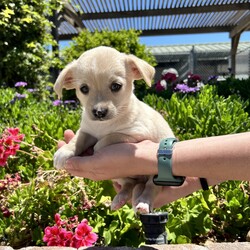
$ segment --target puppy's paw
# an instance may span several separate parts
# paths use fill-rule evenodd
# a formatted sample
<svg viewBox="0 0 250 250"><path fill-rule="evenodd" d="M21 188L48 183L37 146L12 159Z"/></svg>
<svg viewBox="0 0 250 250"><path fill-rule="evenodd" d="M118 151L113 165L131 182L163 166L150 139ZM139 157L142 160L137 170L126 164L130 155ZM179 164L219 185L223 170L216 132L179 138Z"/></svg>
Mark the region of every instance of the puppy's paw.
<svg viewBox="0 0 250 250"><path fill-rule="evenodd" d="M146 214L150 212L150 205L148 203L140 202L139 204L134 207L134 210L136 214Z"/></svg>
<svg viewBox="0 0 250 250"><path fill-rule="evenodd" d="M57 151L54 155L54 167L58 169L62 169L65 168L66 162L67 160L75 155L74 152L69 150L62 147L58 150Z"/></svg>

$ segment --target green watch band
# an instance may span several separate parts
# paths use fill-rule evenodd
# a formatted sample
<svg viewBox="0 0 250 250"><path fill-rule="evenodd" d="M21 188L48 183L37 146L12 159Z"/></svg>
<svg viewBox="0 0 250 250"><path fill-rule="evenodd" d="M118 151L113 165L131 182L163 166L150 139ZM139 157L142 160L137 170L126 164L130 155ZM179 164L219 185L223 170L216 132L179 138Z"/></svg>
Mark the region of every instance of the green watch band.
<svg viewBox="0 0 250 250"><path fill-rule="evenodd" d="M158 175L154 176L153 180L154 184L164 186L181 186L185 180L185 177L175 176L173 176L172 171L172 156L173 146L178 140L175 138L167 138L162 140L161 140L157 155L158 159Z"/></svg>

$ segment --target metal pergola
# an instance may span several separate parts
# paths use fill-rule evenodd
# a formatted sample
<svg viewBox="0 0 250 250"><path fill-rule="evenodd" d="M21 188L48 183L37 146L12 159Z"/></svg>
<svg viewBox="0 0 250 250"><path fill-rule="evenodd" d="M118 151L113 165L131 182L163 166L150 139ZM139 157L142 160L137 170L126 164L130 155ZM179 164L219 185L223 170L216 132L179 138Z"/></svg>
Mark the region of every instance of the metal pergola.
<svg viewBox="0 0 250 250"><path fill-rule="evenodd" d="M235 58L240 36L244 31L250 30L250 0L87 0L72 0L70 1L65 1L64 7L62 13L57 13L55 23L57 28L54 34L57 40L69 40L76 35L83 29L87 29L91 31L99 30L97 31L108 30L115 31L132 29L141 31L143 36L204 33L223 32L228 32L231 39L231 64L232 72L235 72Z"/></svg>

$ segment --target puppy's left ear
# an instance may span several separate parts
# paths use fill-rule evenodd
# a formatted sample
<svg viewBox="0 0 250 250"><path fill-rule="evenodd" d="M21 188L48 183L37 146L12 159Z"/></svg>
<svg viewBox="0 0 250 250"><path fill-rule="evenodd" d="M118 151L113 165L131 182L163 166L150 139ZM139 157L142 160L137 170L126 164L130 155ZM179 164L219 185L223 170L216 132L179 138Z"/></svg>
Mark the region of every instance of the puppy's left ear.
<svg viewBox="0 0 250 250"><path fill-rule="evenodd" d="M59 98L63 97L62 96L62 90L63 88L68 89L74 89L75 87L75 82L76 82L73 76L76 66L76 61L73 61L64 68L59 75L55 83L54 88L55 91Z"/></svg>
<svg viewBox="0 0 250 250"><path fill-rule="evenodd" d="M151 86L151 82L153 78L155 73L155 69L145 61L133 55L127 55L127 62L130 70L133 76L133 79L136 80L144 79L148 86Z"/></svg>

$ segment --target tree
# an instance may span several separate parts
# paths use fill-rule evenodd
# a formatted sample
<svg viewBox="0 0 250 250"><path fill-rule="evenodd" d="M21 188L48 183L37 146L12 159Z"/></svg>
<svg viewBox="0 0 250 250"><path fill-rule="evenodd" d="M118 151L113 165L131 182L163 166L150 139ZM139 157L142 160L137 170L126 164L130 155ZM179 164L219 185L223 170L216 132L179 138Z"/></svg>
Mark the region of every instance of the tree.
<svg viewBox="0 0 250 250"><path fill-rule="evenodd" d="M51 55L48 49L48 45L54 42L49 31L52 24L47 18L52 15L52 10L56 8L60 8L59 0L2 0L0 4L0 86L2 85L13 86L16 81L25 81L31 84L37 84L43 79L49 76L50 58Z"/></svg>

